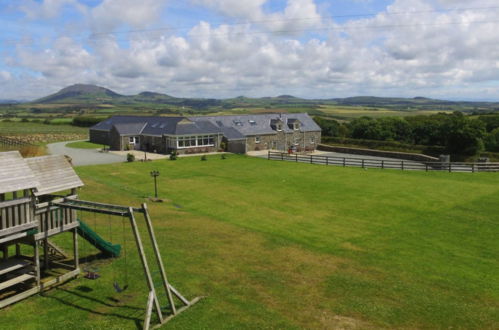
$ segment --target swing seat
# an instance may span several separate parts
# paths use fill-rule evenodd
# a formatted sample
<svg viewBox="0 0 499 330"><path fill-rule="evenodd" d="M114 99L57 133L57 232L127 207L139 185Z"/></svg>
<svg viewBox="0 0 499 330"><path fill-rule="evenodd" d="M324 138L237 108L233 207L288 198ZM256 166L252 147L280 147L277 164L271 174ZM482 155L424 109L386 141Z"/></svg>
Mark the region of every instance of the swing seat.
<svg viewBox="0 0 499 330"><path fill-rule="evenodd" d="M116 292L119 293L123 292L124 291L128 288L128 285L125 285L122 289L119 284L115 281L113 284L113 286Z"/></svg>
<svg viewBox="0 0 499 330"><path fill-rule="evenodd" d="M100 276L97 272L93 271L87 271L85 275L84 276L86 279L95 280L99 278Z"/></svg>

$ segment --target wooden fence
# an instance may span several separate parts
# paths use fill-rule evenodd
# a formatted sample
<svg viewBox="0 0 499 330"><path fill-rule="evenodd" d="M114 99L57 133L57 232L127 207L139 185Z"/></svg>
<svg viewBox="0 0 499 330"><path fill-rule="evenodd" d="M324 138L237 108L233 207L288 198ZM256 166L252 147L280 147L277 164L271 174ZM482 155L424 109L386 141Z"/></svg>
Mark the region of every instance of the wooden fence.
<svg viewBox="0 0 499 330"><path fill-rule="evenodd" d="M20 140L22 139L17 139L9 137L1 136L0 134L0 146L6 147L9 148L26 146L32 145L30 143Z"/></svg>
<svg viewBox="0 0 499 330"><path fill-rule="evenodd" d="M389 160L367 159L348 157L340 157L317 155L307 155L291 154L268 151L268 160L275 160L299 162L304 163L350 167L372 168L385 169L409 170L430 171L465 172L475 173L476 172L499 172L499 163L481 163L459 162L419 162L403 160Z"/></svg>

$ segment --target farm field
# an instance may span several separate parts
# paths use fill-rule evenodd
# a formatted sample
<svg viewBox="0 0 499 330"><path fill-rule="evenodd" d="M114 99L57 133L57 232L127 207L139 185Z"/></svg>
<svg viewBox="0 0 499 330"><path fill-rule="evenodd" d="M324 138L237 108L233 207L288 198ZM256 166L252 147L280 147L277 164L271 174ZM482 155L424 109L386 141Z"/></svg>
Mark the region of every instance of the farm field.
<svg viewBox="0 0 499 330"><path fill-rule="evenodd" d="M187 297L206 296L203 300L167 325L170 329L267 328L455 328L496 329L499 324L499 206L499 177L492 173L466 174L433 173L330 167L316 165L276 162L242 156L230 155L225 161L214 155L204 162L193 156L177 160L81 167L76 168L86 185L81 191L82 199L137 206L154 192L150 171L159 170L159 196L166 199L164 203L148 203L171 283ZM18 329L56 329L79 328L134 329L141 324L147 297L144 282L130 231L123 231L121 220L81 213L80 217L106 238L126 246L127 258L92 260L102 276L98 281L79 279L1 311L2 326L15 324ZM80 243L83 261L97 252L81 239ZM129 287L124 293L115 293L112 282L129 283ZM62 238L58 245L68 247L69 240Z"/></svg>

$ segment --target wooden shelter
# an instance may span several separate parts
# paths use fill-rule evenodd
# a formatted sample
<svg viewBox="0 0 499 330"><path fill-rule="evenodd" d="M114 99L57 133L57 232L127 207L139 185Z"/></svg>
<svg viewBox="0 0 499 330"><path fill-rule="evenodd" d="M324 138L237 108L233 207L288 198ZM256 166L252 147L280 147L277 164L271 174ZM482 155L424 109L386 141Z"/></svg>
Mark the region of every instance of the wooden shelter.
<svg viewBox="0 0 499 330"><path fill-rule="evenodd" d="M144 328L149 329L152 312L156 311L159 323L163 324L198 301L199 297L189 301L178 292L168 281L146 204L142 204L141 208L84 201L78 199L77 190L83 183L64 156L47 156L23 159L17 151L0 153L0 249L3 253L3 259L0 259L0 309L77 276L80 272L78 250L78 235L85 239L108 256L119 256L120 247L104 240L77 216L76 211L96 213L128 218L149 290L148 295ZM169 303L172 315L164 315L158 299L158 294L152 279L151 270L135 217L135 213L143 214L155 261L153 265L160 272L163 289ZM66 232L72 232L73 252L72 257L52 242L49 238ZM178 299L183 306L177 309L174 298Z"/></svg>
<svg viewBox="0 0 499 330"><path fill-rule="evenodd" d="M75 211L52 206L51 203L64 197L77 199L77 188L84 185L64 156L48 156L25 159L16 151L0 153L0 249L3 253L3 257L0 261L0 308L4 307L78 275L80 271L78 263L77 232L78 222ZM69 231L73 232L73 246L74 250L72 266L68 266L69 255L49 240L52 236ZM33 252L28 254L26 246L31 247ZM50 273L51 268L58 268L57 272ZM59 196L51 195L56 192L64 194ZM43 248L43 258L39 249Z"/></svg>

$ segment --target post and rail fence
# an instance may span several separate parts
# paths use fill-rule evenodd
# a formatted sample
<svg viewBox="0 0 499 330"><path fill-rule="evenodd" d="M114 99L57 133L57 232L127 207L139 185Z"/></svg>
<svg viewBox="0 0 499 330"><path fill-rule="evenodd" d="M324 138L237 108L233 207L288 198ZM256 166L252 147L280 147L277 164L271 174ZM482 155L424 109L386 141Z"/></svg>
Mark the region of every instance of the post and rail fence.
<svg viewBox="0 0 499 330"><path fill-rule="evenodd" d="M382 169L412 170L427 171L466 172L472 173L479 172L499 172L499 163L467 162L440 162L436 161L428 162L420 162L405 160L366 159L349 157L342 157L319 155L303 155L269 151L268 154L268 160L273 160L288 161L315 164L340 166L345 167L375 168Z"/></svg>

